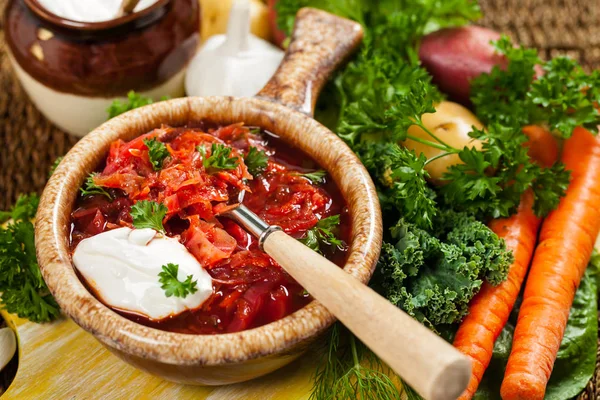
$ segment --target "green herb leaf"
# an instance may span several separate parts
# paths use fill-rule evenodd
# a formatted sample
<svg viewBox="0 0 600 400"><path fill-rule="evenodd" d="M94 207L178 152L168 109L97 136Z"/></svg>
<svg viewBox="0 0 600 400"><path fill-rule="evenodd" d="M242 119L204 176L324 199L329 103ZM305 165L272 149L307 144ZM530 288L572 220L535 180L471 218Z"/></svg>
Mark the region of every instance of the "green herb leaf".
<svg viewBox="0 0 600 400"><path fill-rule="evenodd" d="M376 178L379 184L379 192L382 208L390 215L399 212L407 220L421 228L427 228L432 226L432 220L438 212L433 192L427 185L426 179L429 175L424 168L427 158L423 155L418 156L412 151L400 146L396 143L389 143L365 142L354 147L357 153L372 176Z"/></svg>
<svg viewBox="0 0 600 400"><path fill-rule="evenodd" d="M382 292L391 302L432 328L437 325L459 323L467 313L469 302L479 290L484 279L495 285L506 279L509 267L513 260L511 252L506 250L504 242L484 224L468 214L446 211L440 212L433 222L436 231L430 232L401 220L391 230L391 238L383 244L380 258L377 270Z"/></svg>
<svg viewBox="0 0 600 400"><path fill-rule="evenodd" d="M101 195L105 196L110 200L112 200L112 196L101 186L97 185L94 180L97 174L98 173L90 173L86 179L84 186L80 188L82 196L95 195Z"/></svg>
<svg viewBox="0 0 600 400"><path fill-rule="evenodd" d="M314 184L321 184L325 182L325 177L326 179L327 172L323 170L318 170L316 171L307 173L297 174L309 180Z"/></svg>
<svg viewBox="0 0 600 400"><path fill-rule="evenodd" d="M448 183L440 189L444 201L459 210L466 211L479 216L496 218L509 216L515 211L525 190L532 188L535 194L535 209L537 214L541 216L555 208L565 191L569 181L569 173L562 164L557 164L551 168L542 168L529 157L527 148L523 145L529 140L518 126L493 122L488 125L487 130L474 129L469 135L484 142L482 149L466 148L460 151L459 156L463 163L450 167L443 177Z"/></svg>
<svg viewBox="0 0 600 400"><path fill-rule="evenodd" d="M600 114L596 106L600 98L600 71L594 71L590 74L586 74L577 62L565 57L557 57L545 63L540 61L535 50L514 46L508 37L505 36L495 43L498 52L506 56L508 63L507 69L496 67L488 74L483 74L471 82L471 99L476 109L478 117L485 123L498 122L505 124L523 126L529 124L546 124L552 132L563 138L570 137L575 127L582 126L592 132L597 134L597 127L600 123ZM544 75L536 78L535 68L543 67Z"/></svg>
<svg viewBox="0 0 600 400"><path fill-rule="evenodd" d="M322 246L327 246L337 248L341 248L345 246L345 244L342 240L338 239L335 233L335 229L340 225L340 215L334 215L320 220L313 228L307 231L304 237L299 241L315 251L321 253Z"/></svg>
<svg viewBox="0 0 600 400"><path fill-rule="evenodd" d="M255 147L251 146L248 151L244 160L249 172L254 176L258 175L266 170L268 163L268 155L263 151L259 150Z"/></svg>
<svg viewBox="0 0 600 400"><path fill-rule="evenodd" d="M208 169L221 170L231 170L237 168L239 161L240 160L236 157L231 158L231 153L232 149L222 144L217 144L213 143L211 146L210 156L207 157L206 148L202 145L198 146L197 149L202 155L204 160L203 163L204 167Z"/></svg>
<svg viewBox="0 0 600 400"><path fill-rule="evenodd" d="M39 202L39 197L35 195L20 196L14 207L9 212L2 212L2 220L13 218L5 227L0 227L0 306L22 318L28 319L34 322L48 322L58 317L60 313L58 305L49 292L40 272L36 256L34 238L34 226L31 220L35 215Z"/></svg>
<svg viewBox="0 0 600 400"><path fill-rule="evenodd" d="M150 139L144 139L143 142L147 146L149 158L154 170L157 171L161 169L164 161L170 154L165 144L159 141L155 138Z"/></svg>
<svg viewBox="0 0 600 400"><path fill-rule="evenodd" d="M363 344L343 327L340 323L336 323L332 328L325 347L320 353L322 354L320 362L314 375L313 387L309 399L314 400L374 399L385 400L402 400L402 391L397 388L388 374L387 369L377 357Z"/></svg>
<svg viewBox="0 0 600 400"><path fill-rule="evenodd" d="M110 106L107 110L108 116L108 120L133 109L148 105L153 103L153 100L151 98L145 97L139 94L134 91L130 91L127 96L127 101L124 102L120 100L114 100Z"/></svg>
<svg viewBox="0 0 600 400"><path fill-rule="evenodd" d="M155 230L164 234L165 230L163 224L163 220L168 210L166 206L152 201L142 200L135 203L131 208L130 214L133 220L133 226L137 229L150 228Z"/></svg>
<svg viewBox="0 0 600 400"><path fill-rule="evenodd" d="M173 296L183 298L187 297L189 294L193 294L197 292L197 280L192 281L194 275L188 275L185 281L178 281L178 273L179 265L177 264L168 263L169 264L161 266L163 271L158 274L159 278L159 283L162 283L161 287L165 292L166 297L170 297Z"/></svg>
<svg viewBox="0 0 600 400"><path fill-rule="evenodd" d="M55 170L58 166L64 157L65 156L60 156L59 158L58 156L51 166L48 175L48 177L52 176Z"/></svg>
<svg viewBox="0 0 600 400"><path fill-rule="evenodd" d="M36 194L32 194L26 195L20 195L10 211L0 211L0 223L3 223L11 219L14 221L28 221L34 218L38 207L40 198Z"/></svg>

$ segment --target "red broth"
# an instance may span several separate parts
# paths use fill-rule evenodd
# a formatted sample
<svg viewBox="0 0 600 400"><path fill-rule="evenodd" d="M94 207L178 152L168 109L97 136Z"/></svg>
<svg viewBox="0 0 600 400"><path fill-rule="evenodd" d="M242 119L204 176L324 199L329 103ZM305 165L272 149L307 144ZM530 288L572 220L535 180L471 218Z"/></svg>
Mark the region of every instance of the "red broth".
<svg viewBox="0 0 600 400"><path fill-rule="evenodd" d="M112 196L112 201L101 195L80 196L71 217L71 251L81 240L108 230L131 225L130 207L138 200L152 200L166 205L169 210L163 222L168 236L177 237L199 261L213 278L213 294L200 308L186 311L178 315L158 320L116 309L123 316L141 324L168 331L195 334L211 334L240 331L260 326L283 318L308 304L313 298L271 258L258 248L257 240L230 219L215 214L228 202L228 189L247 189L243 203L269 223L281 226L288 234L300 239L323 218L339 214L340 224L334 233L347 244L350 236L350 221L347 208L339 190L327 175L324 183L315 184L299 174L316 171L320 167L302 152L287 145L273 135L236 124L224 127L178 128L163 127L126 143L122 141L115 142L95 182L102 185ZM247 173L244 166L235 170L208 174L198 162L199 153L196 149L197 144L217 142L232 148L242 159L251 146L266 152L269 157L267 170L255 177ZM170 154L160 172L152 169L143 140L154 138L166 144ZM346 246L321 246L325 256L342 267L346 259ZM195 245L196 241L207 239L214 245L215 249Z"/></svg>

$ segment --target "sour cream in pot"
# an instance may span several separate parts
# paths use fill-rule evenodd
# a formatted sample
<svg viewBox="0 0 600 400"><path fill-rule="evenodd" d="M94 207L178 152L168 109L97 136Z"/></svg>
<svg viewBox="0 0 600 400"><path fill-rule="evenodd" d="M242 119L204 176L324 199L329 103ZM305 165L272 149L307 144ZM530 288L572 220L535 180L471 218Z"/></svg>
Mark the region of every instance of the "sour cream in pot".
<svg viewBox="0 0 600 400"><path fill-rule="evenodd" d="M60 17L71 20L82 22L101 22L115 19L119 11L122 0L38 0L39 4L48 11ZM133 11L136 12L140 11L154 4L158 0L141 0Z"/></svg>
<svg viewBox="0 0 600 400"><path fill-rule="evenodd" d="M86 281L103 301L112 307L146 316L151 319L157 320L176 315L186 310L200 307L213 293L212 278L201 266L198 262L177 239L164 236L151 229L141 229L119 228L90 237L80 242L73 253L73 262ZM184 282L188 275L192 275L192 281L197 281L197 291L183 298L172 296L168 298L159 281L159 274L162 270L162 266L170 263L179 265L177 279Z"/></svg>

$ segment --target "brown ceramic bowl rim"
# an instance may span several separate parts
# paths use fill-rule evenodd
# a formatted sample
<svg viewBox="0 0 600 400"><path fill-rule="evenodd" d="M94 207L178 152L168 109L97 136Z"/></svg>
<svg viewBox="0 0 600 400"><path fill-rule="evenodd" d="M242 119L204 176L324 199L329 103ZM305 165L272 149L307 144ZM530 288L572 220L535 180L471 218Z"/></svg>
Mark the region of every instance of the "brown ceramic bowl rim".
<svg viewBox="0 0 600 400"><path fill-rule="evenodd" d="M150 6L137 12L131 13L118 18L112 19L107 21L95 22L85 22L73 20L59 16L49 11L36 0L24 0L26 6L39 17L57 26L68 29L72 29L82 31L97 31L111 29L130 22L150 14L156 10L166 5L171 0L158 0Z"/></svg>
<svg viewBox="0 0 600 400"><path fill-rule="evenodd" d="M352 230L348 259L343 269L366 284L374 271L382 241L381 214L375 188L367 172L356 156L344 142L315 120L304 114L265 100L253 98L209 97L186 97L157 103L130 111L105 123L78 142L64 158L52 176L43 192L36 220L36 248L41 271L50 290L65 313L104 344L129 354L170 364L183 365L217 365L240 362L272 354L283 353L300 343L313 339L333 323L334 317L316 300L298 311L270 324L240 332L209 335L196 335L167 332L143 326L119 315L96 299L84 286L74 271L68 248L70 216L79 188L85 178L105 156L111 142L119 138L128 140L159 126L159 122L176 126L197 120L206 120L222 124L243 121L250 125L259 126L280 135L283 140L303 151L322 165L315 152L321 152L321 159L338 168L327 169L342 192L350 213Z"/></svg>

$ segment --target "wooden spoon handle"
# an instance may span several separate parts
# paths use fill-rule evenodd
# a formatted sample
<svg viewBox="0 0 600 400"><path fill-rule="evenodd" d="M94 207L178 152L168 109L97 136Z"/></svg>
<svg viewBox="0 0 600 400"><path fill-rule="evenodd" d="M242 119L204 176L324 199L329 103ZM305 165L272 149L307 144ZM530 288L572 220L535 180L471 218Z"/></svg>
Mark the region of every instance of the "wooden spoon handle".
<svg viewBox="0 0 600 400"><path fill-rule="evenodd" d="M279 68L271 79L256 97L279 103L312 116L318 95L332 72L341 64L356 50L362 39L363 33L361 25L350 20L342 18L326 12L310 8L303 8L298 12L292 37L284 58Z"/></svg>
<svg viewBox="0 0 600 400"><path fill-rule="evenodd" d="M351 276L337 266L280 230L267 235L263 245L264 250L276 261L316 299L320 302L424 398L434 400L455 400L463 391L469 382L471 367L471 361L456 349L374 291Z"/></svg>

